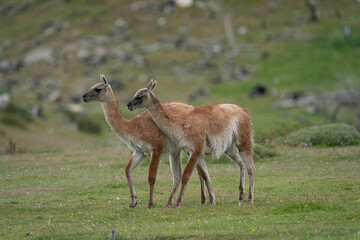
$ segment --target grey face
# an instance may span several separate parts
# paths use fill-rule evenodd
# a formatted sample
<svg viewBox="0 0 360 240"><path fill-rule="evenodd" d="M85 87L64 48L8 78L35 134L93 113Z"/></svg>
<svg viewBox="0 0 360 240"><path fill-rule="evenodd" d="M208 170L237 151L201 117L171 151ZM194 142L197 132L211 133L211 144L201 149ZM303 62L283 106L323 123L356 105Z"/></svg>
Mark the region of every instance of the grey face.
<svg viewBox="0 0 360 240"><path fill-rule="evenodd" d="M101 82L94 85L89 91L84 94L82 98L84 102L99 101L104 101L106 97L106 91L107 91L109 86L104 75L102 75L101 74L100 79Z"/></svg>
<svg viewBox="0 0 360 240"><path fill-rule="evenodd" d="M150 102L150 95L156 84L156 80L155 83L151 78L151 80L146 88L143 88L136 92L132 99L127 105L128 109L131 111L135 110L137 108L142 108L147 107Z"/></svg>
<svg viewBox="0 0 360 240"><path fill-rule="evenodd" d="M145 107L144 104L144 103L148 97L147 91L148 92L146 88L142 88L144 89L141 89L136 93L132 99L127 105L128 109L131 111L135 110L136 108L140 108Z"/></svg>

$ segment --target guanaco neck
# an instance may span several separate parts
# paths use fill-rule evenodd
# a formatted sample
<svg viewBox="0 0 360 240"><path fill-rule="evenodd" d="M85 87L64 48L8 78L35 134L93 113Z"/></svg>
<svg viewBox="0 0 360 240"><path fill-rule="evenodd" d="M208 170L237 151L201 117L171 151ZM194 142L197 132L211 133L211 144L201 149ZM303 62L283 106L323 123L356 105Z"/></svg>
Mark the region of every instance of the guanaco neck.
<svg viewBox="0 0 360 240"><path fill-rule="evenodd" d="M101 102L101 104L105 117L106 121L113 131L117 133L118 135L123 136L127 133L128 133L128 120L124 119L119 108L119 105L111 89L108 90L110 90L105 100Z"/></svg>
<svg viewBox="0 0 360 240"><path fill-rule="evenodd" d="M173 122L162 106L159 101L153 93L150 93L150 96L151 104L145 108L149 111L149 112L153 120L160 129L168 136L175 137L174 133L168 130L170 130L174 127L172 123Z"/></svg>

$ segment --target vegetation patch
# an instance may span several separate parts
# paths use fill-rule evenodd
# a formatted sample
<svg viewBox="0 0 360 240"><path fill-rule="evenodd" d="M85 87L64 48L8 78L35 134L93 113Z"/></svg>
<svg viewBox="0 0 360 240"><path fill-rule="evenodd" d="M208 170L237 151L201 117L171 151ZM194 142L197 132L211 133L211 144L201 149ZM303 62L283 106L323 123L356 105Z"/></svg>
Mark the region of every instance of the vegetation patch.
<svg viewBox="0 0 360 240"><path fill-rule="evenodd" d="M0 110L0 122L4 124L9 125L23 129L27 129L27 125L33 121L33 118L31 114L27 109L16 104L12 102L11 101L7 107L6 105L6 108Z"/></svg>
<svg viewBox="0 0 360 240"><path fill-rule="evenodd" d="M331 124L318 126L314 126L306 128L301 129L290 134L285 138L284 142L291 146L317 146L324 147L347 146L356 145L360 144L360 134L354 127L347 124L341 123Z"/></svg>
<svg viewBox="0 0 360 240"><path fill-rule="evenodd" d="M332 204L321 204L311 201L306 202L290 203L277 207L269 211L269 213L274 214L290 214L304 212L322 211L333 211L337 210L341 211L345 209L341 206Z"/></svg>
<svg viewBox="0 0 360 240"><path fill-rule="evenodd" d="M24 153L28 152L23 148L19 147L12 139L10 139L6 147L5 148L5 154L11 154Z"/></svg>
<svg viewBox="0 0 360 240"><path fill-rule="evenodd" d="M254 147L254 160L258 160L278 156L278 151L277 153L276 149L264 146L259 144L255 144Z"/></svg>
<svg viewBox="0 0 360 240"><path fill-rule="evenodd" d="M95 121L87 116L83 114L75 113L68 111L64 111L65 115L67 115L72 122L74 122L79 130L85 132L93 134L100 134L102 130L101 125L99 122Z"/></svg>

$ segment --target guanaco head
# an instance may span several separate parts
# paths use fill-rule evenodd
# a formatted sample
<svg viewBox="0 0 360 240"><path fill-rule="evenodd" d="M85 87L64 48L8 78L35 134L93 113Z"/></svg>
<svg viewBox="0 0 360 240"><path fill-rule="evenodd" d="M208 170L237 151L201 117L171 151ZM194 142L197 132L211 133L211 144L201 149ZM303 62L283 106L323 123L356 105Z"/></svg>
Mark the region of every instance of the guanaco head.
<svg viewBox="0 0 360 240"><path fill-rule="evenodd" d="M106 97L108 96L108 92L110 92L110 86L107 81L104 75L102 73L100 76L100 83L95 84L89 91L84 94L82 98L84 102L98 101L102 102L105 101Z"/></svg>
<svg viewBox="0 0 360 240"><path fill-rule="evenodd" d="M147 86L147 87L141 89L136 92L132 99L127 105L128 109L131 111L135 110L137 108L145 108L151 104L150 94L155 87L156 83L156 81L152 81L154 80L152 78Z"/></svg>

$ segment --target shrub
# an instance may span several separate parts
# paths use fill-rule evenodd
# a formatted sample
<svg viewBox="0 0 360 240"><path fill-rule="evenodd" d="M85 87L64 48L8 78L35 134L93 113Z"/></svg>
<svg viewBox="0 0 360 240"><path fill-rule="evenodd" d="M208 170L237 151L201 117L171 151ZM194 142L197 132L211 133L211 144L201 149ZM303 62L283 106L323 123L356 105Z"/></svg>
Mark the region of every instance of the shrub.
<svg viewBox="0 0 360 240"><path fill-rule="evenodd" d="M258 144L255 144L254 147L254 161L257 161L261 159L269 158L277 156L278 154L276 150L272 148L266 147L262 145ZM206 162L211 163L222 164L226 164L232 162L224 153L220 158L217 159L211 156L212 157L206 157Z"/></svg>
<svg viewBox="0 0 360 240"><path fill-rule="evenodd" d="M31 113L26 109L11 102L5 109L1 110L0 111L0 122L5 123L3 124L14 126L22 129L26 129L28 124L32 122L33 120Z"/></svg>
<svg viewBox="0 0 360 240"><path fill-rule="evenodd" d="M10 139L7 146L5 148L5 154L10 154L25 153L26 151L25 149L21 148L19 148L15 142L11 139Z"/></svg>
<svg viewBox="0 0 360 240"><path fill-rule="evenodd" d="M94 134L100 134L102 129L101 128L101 124L85 115L79 113L75 113L68 111L64 111L65 115L67 115L70 120L76 124L78 129L81 131Z"/></svg>
<svg viewBox="0 0 360 240"><path fill-rule="evenodd" d="M301 129L290 134L285 138L285 143L292 146L318 146L323 147L346 146L355 145L360 144L360 134L354 127L347 124L341 123L335 124L330 124L318 126L314 126L306 128Z"/></svg>
<svg viewBox="0 0 360 240"><path fill-rule="evenodd" d="M278 156L278 152L273 148L267 147L264 146L259 144L255 144L254 147L254 160L256 160Z"/></svg>

